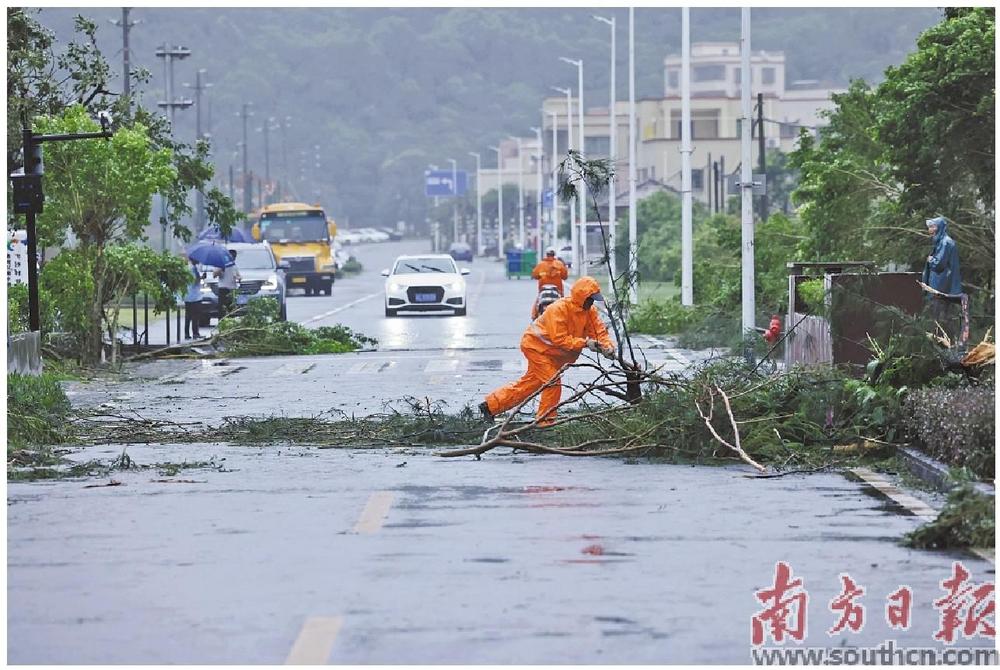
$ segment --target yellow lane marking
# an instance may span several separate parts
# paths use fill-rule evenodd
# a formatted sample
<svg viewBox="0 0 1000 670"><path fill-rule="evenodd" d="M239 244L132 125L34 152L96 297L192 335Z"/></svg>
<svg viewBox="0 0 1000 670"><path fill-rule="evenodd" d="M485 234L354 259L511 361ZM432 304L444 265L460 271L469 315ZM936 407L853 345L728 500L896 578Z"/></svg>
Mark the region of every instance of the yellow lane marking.
<svg viewBox="0 0 1000 670"><path fill-rule="evenodd" d="M899 504L924 521L932 521L936 519L940 511L933 508L912 496L903 492L884 477L866 468L855 468L851 470L869 485L887 497ZM995 565L995 552L987 549L969 549L970 552Z"/></svg>
<svg viewBox="0 0 1000 670"><path fill-rule="evenodd" d="M306 620L296 640L285 661L285 665L327 665L335 641L343 622L342 617L336 617L311 617Z"/></svg>
<svg viewBox="0 0 1000 670"><path fill-rule="evenodd" d="M379 491L371 495L360 517L352 530L355 534L372 534L381 529L393 501L393 493L388 491Z"/></svg>

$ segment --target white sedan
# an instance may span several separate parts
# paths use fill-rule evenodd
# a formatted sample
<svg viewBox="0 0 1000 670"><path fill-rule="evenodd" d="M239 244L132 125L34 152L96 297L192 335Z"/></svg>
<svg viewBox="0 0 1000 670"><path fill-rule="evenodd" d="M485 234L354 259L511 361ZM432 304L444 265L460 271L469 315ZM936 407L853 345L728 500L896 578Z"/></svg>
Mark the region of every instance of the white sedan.
<svg viewBox="0 0 1000 670"><path fill-rule="evenodd" d="M397 258L392 269L383 270L382 275L387 278L385 284L385 316L394 318L400 310L415 311L432 311L451 310L457 316L464 316L467 312L466 276L471 272L466 268L459 269L450 255L434 255L405 255Z"/></svg>

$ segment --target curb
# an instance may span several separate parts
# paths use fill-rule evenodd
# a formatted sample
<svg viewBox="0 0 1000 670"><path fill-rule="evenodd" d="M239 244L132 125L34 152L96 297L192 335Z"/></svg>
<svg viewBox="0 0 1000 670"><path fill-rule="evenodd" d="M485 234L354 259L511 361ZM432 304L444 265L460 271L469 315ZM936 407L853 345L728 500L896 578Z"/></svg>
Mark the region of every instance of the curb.
<svg viewBox="0 0 1000 670"><path fill-rule="evenodd" d="M906 447L898 447L897 452L908 470L915 476L942 492L948 493L954 486L954 482L950 474L949 466L915 449ZM995 497L995 486L980 482L976 482L971 485L980 494L991 497Z"/></svg>

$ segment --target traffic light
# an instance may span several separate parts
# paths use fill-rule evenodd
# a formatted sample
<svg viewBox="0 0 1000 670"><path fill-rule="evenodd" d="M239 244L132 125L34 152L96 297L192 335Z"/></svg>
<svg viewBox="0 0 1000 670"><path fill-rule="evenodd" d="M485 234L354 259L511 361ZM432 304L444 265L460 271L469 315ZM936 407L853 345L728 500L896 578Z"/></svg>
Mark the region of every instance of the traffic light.
<svg viewBox="0 0 1000 670"><path fill-rule="evenodd" d="M42 177L44 170L42 148L41 144L30 141L30 134L26 139L26 145L24 149L24 167L23 171L11 175L13 208L15 213L22 214L34 213L39 215L43 210L44 196L42 184Z"/></svg>
<svg viewBox="0 0 1000 670"><path fill-rule="evenodd" d="M33 142L25 149L24 173L27 175L40 175L44 174L44 168L42 146L40 143Z"/></svg>

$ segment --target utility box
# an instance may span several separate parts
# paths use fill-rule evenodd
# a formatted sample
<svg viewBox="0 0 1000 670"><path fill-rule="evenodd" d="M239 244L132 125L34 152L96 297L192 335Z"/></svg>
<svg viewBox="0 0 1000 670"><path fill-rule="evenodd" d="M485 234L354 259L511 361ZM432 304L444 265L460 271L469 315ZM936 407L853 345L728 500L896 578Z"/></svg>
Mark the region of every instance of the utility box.
<svg viewBox="0 0 1000 670"><path fill-rule="evenodd" d="M921 274L909 272L877 272L873 262L830 262L826 263L788 263L789 306L785 326L788 335L785 350L785 366L826 364L839 365L866 365L872 356L867 339L887 334L897 328L898 314L917 315L923 308L923 294L918 282ZM808 305L800 291L802 284L812 280L823 281L823 306Z"/></svg>

